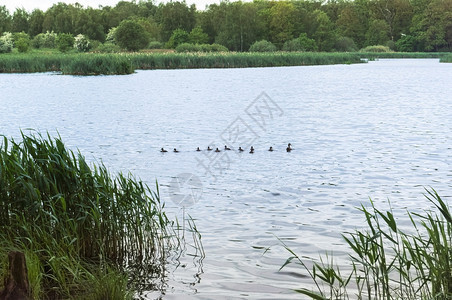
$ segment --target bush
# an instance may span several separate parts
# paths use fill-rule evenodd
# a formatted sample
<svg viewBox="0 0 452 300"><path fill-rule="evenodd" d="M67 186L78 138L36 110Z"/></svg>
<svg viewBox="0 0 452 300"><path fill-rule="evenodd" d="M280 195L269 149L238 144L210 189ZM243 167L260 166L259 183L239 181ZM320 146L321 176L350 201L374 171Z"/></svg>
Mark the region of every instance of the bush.
<svg viewBox="0 0 452 300"><path fill-rule="evenodd" d="M95 49L95 52L108 53L117 53L121 51L120 47L117 45L110 42L105 42L107 43L101 44Z"/></svg>
<svg viewBox="0 0 452 300"><path fill-rule="evenodd" d="M59 51L63 52L67 52L69 50L73 48L75 39L74 38L72 35L72 34L71 34L62 33L58 34L55 42Z"/></svg>
<svg viewBox="0 0 452 300"><path fill-rule="evenodd" d="M74 40L74 48L75 48L80 52L86 52L90 50L91 48L91 44L88 38L85 36L81 34L80 34L76 36Z"/></svg>
<svg viewBox="0 0 452 300"><path fill-rule="evenodd" d="M108 31L105 42L108 43L116 43L115 36L117 27L113 27Z"/></svg>
<svg viewBox="0 0 452 300"><path fill-rule="evenodd" d="M153 41L149 43L148 48L151 49L162 49L164 45L162 45L164 44L158 41Z"/></svg>
<svg viewBox="0 0 452 300"><path fill-rule="evenodd" d="M213 45L207 44L197 44L183 43L176 47L176 52L227 52L228 50L227 48L221 45L217 44L211 44Z"/></svg>
<svg viewBox="0 0 452 300"><path fill-rule="evenodd" d="M355 43L352 38L346 37L340 37L336 40L335 47L336 51L345 52L354 52L358 50L358 49Z"/></svg>
<svg viewBox="0 0 452 300"><path fill-rule="evenodd" d="M364 48L361 49L360 52L375 52L379 53L388 52L392 52L388 46L379 45L375 45L373 46L368 46Z"/></svg>
<svg viewBox="0 0 452 300"><path fill-rule="evenodd" d="M0 38L0 53L8 53L12 51L13 45L13 38L11 33L7 32L5 32Z"/></svg>
<svg viewBox="0 0 452 300"><path fill-rule="evenodd" d="M19 52L23 53L28 51L30 46L30 40L26 38L19 38L15 43L15 45Z"/></svg>
<svg viewBox="0 0 452 300"><path fill-rule="evenodd" d="M133 20L123 20L119 25L115 31L114 36L117 44L123 49L131 51L135 51L146 48L149 42L149 35L141 25L137 22Z"/></svg>
<svg viewBox="0 0 452 300"><path fill-rule="evenodd" d="M52 31L52 32L47 31L46 33L41 33L35 36L32 41L32 46L37 49L42 48L55 48L56 46L56 42L57 34Z"/></svg>
<svg viewBox="0 0 452 300"><path fill-rule="evenodd" d="M251 52L273 52L277 51L277 50L276 46L272 43L268 41L264 40L260 40L262 41L258 41L252 44L249 50Z"/></svg>
<svg viewBox="0 0 452 300"><path fill-rule="evenodd" d="M283 46L283 51L315 51L316 49L316 44L314 39L309 39L306 33L302 33L298 38L288 41L285 42Z"/></svg>
<svg viewBox="0 0 452 300"><path fill-rule="evenodd" d="M166 47L169 48L175 48L181 44L184 43L188 43L189 39L189 35L185 30L181 29L178 29L174 30L170 38L166 44Z"/></svg>

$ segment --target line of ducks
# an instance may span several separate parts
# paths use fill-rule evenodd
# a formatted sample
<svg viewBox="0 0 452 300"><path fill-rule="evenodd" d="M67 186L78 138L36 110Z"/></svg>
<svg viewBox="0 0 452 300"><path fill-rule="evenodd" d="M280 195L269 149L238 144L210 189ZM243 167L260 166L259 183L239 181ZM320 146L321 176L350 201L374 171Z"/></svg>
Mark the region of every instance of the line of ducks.
<svg viewBox="0 0 452 300"><path fill-rule="evenodd" d="M293 149L292 147L291 149L291 144L289 143L286 149L287 152L291 152ZM253 146L251 146L250 149L249 153L254 153L255 150ZM166 150L162 147L160 151L160 152L165 153L169 151L167 150ZM225 145L224 148L225 151L231 150L231 148ZM207 151L213 151L213 150L214 149L209 146L208 145ZM273 152L274 150L272 146L270 146L268 150L268 151ZM241 147L239 147L238 150L240 152L244 152L245 150ZM175 148L174 147L173 152L177 153L180 151ZM214 151L215 152L220 152L222 151L218 149L220 148L216 148ZM197 152L202 151L198 146L196 150Z"/></svg>

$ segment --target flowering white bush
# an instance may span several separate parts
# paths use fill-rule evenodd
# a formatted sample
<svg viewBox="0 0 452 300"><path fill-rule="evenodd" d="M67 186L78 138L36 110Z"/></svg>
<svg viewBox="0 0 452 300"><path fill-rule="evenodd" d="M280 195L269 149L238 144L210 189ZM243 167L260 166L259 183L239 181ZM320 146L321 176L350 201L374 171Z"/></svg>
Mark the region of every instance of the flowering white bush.
<svg viewBox="0 0 452 300"><path fill-rule="evenodd" d="M53 31L49 32L48 30L46 33L41 33L35 36L32 41L33 47L38 48L53 48L57 47L55 42L57 37L57 34Z"/></svg>
<svg viewBox="0 0 452 300"><path fill-rule="evenodd" d="M75 37L74 48L81 52L86 52L90 50L91 46L91 44L88 38L82 34L80 34Z"/></svg>
<svg viewBox="0 0 452 300"><path fill-rule="evenodd" d="M116 44L115 37L117 27L111 27L106 37L106 42L107 42L111 43Z"/></svg>
<svg viewBox="0 0 452 300"><path fill-rule="evenodd" d="M8 32L5 32L0 38L0 53L8 53L12 51L13 45L13 38L12 33Z"/></svg>

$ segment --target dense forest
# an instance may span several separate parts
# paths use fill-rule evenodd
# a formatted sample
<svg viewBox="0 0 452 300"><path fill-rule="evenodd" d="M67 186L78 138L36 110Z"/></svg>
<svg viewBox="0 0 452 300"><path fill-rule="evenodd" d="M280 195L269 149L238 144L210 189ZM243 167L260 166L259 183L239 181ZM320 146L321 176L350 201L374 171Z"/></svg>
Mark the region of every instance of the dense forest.
<svg viewBox="0 0 452 300"><path fill-rule="evenodd" d="M111 32L125 20L133 20L145 30L149 44L173 47L182 42L220 44L233 51L248 51L253 43L264 40L271 42L278 49L288 50L296 43L301 44L306 51L351 51L374 45L384 45L396 51L452 51L452 0L357 0L353 1L337 0L324 1L312 0L274 1L256 0L252 2L223 2L206 6L204 10L197 9L195 5L188 5L184 2L170 2L157 4L152 1L121 1L115 6L84 7L77 3L73 4L57 3L45 11L37 9L30 12L18 7L14 12L9 12L5 6L0 6L0 35L6 32L29 34L30 42L40 34L51 33L65 33L74 36L82 34L98 44L109 42Z"/></svg>

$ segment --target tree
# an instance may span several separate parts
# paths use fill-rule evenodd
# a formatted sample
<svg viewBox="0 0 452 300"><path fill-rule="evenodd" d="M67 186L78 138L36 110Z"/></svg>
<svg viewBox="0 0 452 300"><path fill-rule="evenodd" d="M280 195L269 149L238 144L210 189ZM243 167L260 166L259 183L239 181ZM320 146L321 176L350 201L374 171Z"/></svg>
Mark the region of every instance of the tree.
<svg viewBox="0 0 452 300"><path fill-rule="evenodd" d="M335 37L333 24L330 20L328 16L324 11L317 10L313 13L316 15L316 30L313 37L317 45L318 51L331 51L334 45L335 41Z"/></svg>
<svg viewBox="0 0 452 300"><path fill-rule="evenodd" d="M159 4L156 14L156 19L160 24L161 28L162 40L168 40L172 34L176 29L181 29L190 32L194 28L196 21L196 8L193 4L189 8L185 2L180 2L177 1L173 2L168 2L165 4Z"/></svg>
<svg viewBox="0 0 452 300"><path fill-rule="evenodd" d="M4 33L5 32L9 32L11 29L12 18L9 12L6 7L7 6L0 6L0 35Z"/></svg>
<svg viewBox="0 0 452 300"><path fill-rule="evenodd" d="M384 21L375 19L370 21L370 23L369 28L366 34L366 43L364 43L368 46L377 45L384 45L390 38L389 32L390 30L389 25Z"/></svg>
<svg viewBox="0 0 452 300"><path fill-rule="evenodd" d="M286 41L293 39L295 30L296 16L296 10L294 4L290 2L284 1L279 1L274 4L270 9L269 13L270 15L270 19L269 23L270 27L270 34L274 43L281 46Z"/></svg>
<svg viewBox="0 0 452 300"><path fill-rule="evenodd" d="M17 8L13 15L12 22L12 32L28 32L28 20L29 16L26 10L22 8Z"/></svg>
<svg viewBox="0 0 452 300"><path fill-rule="evenodd" d="M44 12L38 9L34 9L30 15L29 20L29 28L28 32L31 37L33 37L43 32Z"/></svg>
<svg viewBox="0 0 452 300"><path fill-rule="evenodd" d="M144 48L148 45L149 41L149 35L141 25L137 22L133 20L123 20L119 25L115 31L115 39L117 43L121 48L126 49L130 51L136 51Z"/></svg>
<svg viewBox="0 0 452 300"><path fill-rule="evenodd" d="M208 36L207 34L203 32L202 28L198 26L199 27L196 27L189 33L188 37L188 41L193 44L206 44L208 41Z"/></svg>
<svg viewBox="0 0 452 300"><path fill-rule="evenodd" d="M181 29L176 29L174 31L166 45L169 48L175 48L179 45L183 43L187 43L189 40L189 35L185 30Z"/></svg>

